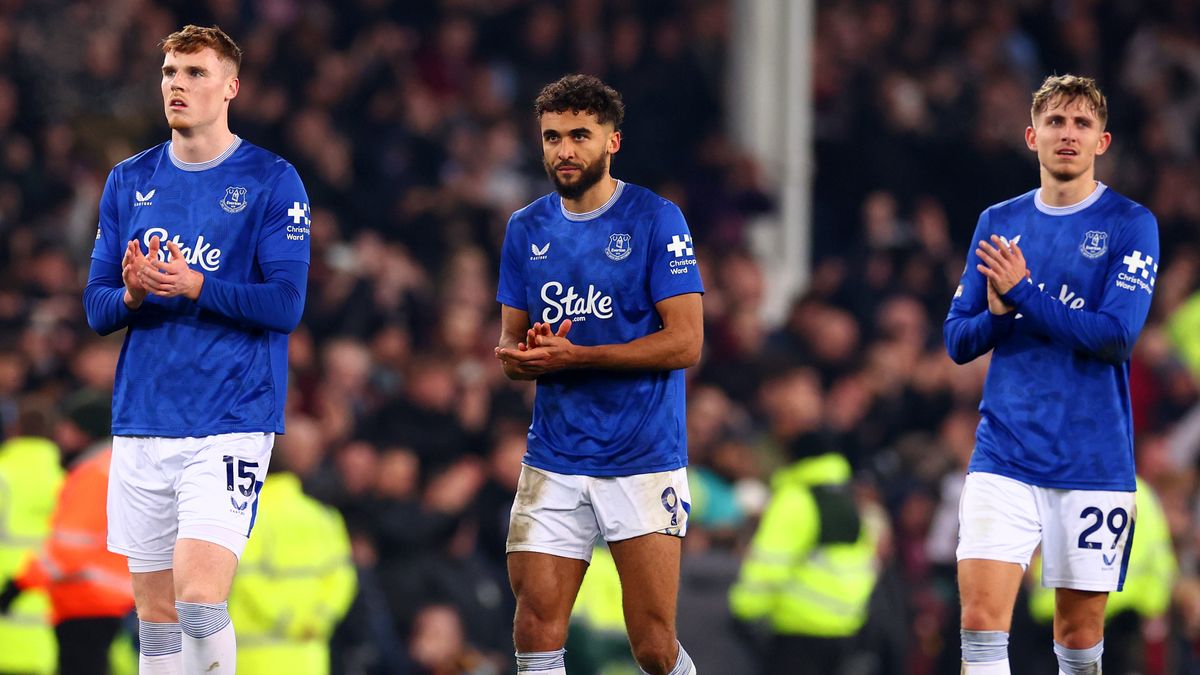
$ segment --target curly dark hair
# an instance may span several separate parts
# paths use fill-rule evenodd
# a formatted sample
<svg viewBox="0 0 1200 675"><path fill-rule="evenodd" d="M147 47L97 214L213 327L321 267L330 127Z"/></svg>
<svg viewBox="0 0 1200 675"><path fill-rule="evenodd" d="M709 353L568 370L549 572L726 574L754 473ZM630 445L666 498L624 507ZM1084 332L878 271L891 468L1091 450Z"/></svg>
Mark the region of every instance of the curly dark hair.
<svg viewBox="0 0 1200 675"><path fill-rule="evenodd" d="M624 104L619 92L594 76L582 74L573 74L565 76L543 88L535 100L534 109L536 117L540 120L544 113L551 112L577 111L596 115L598 122L602 124L610 122L619 130L624 117Z"/></svg>

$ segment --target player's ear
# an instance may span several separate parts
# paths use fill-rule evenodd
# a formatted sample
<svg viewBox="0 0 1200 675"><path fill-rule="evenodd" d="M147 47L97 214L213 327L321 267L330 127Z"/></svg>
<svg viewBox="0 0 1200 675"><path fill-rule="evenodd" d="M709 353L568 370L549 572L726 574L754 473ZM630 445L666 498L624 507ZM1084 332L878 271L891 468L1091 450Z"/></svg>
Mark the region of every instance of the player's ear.
<svg viewBox="0 0 1200 675"><path fill-rule="evenodd" d="M619 151L621 144L621 131L615 129L609 137L608 142L608 150L609 154L614 154Z"/></svg>
<svg viewBox="0 0 1200 675"><path fill-rule="evenodd" d="M1028 149L1035 151L1037 150L1036 142L1037 134L1035 128L1032 126L1028 126L1025 132L1025 138Z"/></svg>
<svg viewBox="0 0 1200 675"><path fill-rule="evenodd" d="M236 75L227 80L225 100L227 101L231 100L237 96L240 90L240 80Z"/></svg>
<svg viewBox="0 0 1200 675"><path fill-rule="evenodd" d="M1097 156L1105 153L1111 144L1112 137L1110 132L1105 131L1101 135L1099 139L1096 151Z"/></svg>

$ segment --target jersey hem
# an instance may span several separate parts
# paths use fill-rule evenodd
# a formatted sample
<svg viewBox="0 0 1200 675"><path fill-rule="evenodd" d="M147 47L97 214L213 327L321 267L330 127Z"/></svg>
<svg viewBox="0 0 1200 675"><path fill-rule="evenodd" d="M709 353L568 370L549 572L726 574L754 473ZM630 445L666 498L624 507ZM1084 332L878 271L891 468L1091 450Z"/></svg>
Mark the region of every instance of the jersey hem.
<svg viewBox="0 0 1200 675"><path fill-rule="evenodd" d="M616 469L603 469L557 465L549 463L533 461L527 456L522 462L537 469L565 475L574 476L607 477L619 477L657 473L679 469L687 466L686 461L670 463L645 467L640 466Z"/></svg>
<svg viewBox="0 0 1200 675"><path fill-rule="evenodd" d="M263 426L247 427L243 426L223 427L196 429L164 429L148 427L116 426L112 427L112 435L117 436L173 438L201 438L223 434L238 433L268 433L283 434L283 425L277 425L273 427Z"/></svg>
<svg viewBox="0 0 1200 675"><path fill-rule="evenodd" d="M1019 472L991 467L985 468L969 467L968 473L989 473L1009 478L1037 487L1055 489L1097 491L1136 492L1136 483L1132 481L1093 483L1079 481L1047 480Z"/></svg>
<svg viewBox="0 0 1200 675"><path fill-rule="evenodd" d="M519 300L514 297L504 297L497 295L497 301L504 305L524 311L528 311L527 306L523 305L521 300Z"/></svg>
<svg viewBox="0 0 1200 675"><path fill-rule="evenodd" d="M704 289L687 289L683 290L676 290L670 291L658 297L653 297L653 302L654 304L673 297L694 293L701 295L705 294Z"/></svg>

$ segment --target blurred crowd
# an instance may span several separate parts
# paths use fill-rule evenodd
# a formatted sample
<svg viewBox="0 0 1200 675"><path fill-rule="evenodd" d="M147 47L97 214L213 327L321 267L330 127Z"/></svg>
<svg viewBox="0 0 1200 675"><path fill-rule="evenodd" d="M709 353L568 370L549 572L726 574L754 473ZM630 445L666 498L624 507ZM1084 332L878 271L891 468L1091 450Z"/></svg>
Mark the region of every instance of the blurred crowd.
<svg viewBox="0 0 1200 675"><path fill-rule="evenodd" d="M240 93L231 108L232 131L296 164L313 203L311 272L304 320L291 339L288 433L277 441L302 462L305 492L341 511L350 533L360 592L333 643L334 673L493 673L510 669L512 600L505 576L504 539L531 411L533 385L506 381L491 352L500 332L495 290L499 246L509 214L550 189L541 162L531 103L540 86L570 71L596 73L624 94L628 115L614 176L652 189L679 204L691 226L705 284L706 349L701 364L689 372L689 472L696 504L682 566L680 637L704 672L748 672L755 644L729 617L724 598L769 492L770 473L816 448L837 449L851 461L862 498L880 505L890 528L879 551L883 571L862 640L861 673L957 673L958 645L953 573L957 488L970 454L987 358L959 368L945 355L940 330L979 210L1037 186L1037 167L1023 140L1031 92L1049 72L1094 75L1109 97L1113 149L1097 163L1100 180L1152 209L1160 221L1163 257L1155 303L1132 362L1139 472L1163 500L1180 568L1169 615L1131 628L1149 654L1143 672L1186 672L1200 661L1200 558L1196 473L1200 436L1200 248L1200 5L1184 0L818 2L813 54L815 101L814 275L780 326L760 319L766 278L743 236L747 220L772 211L777 183L728 139L724 110L733 0L444 0L438 1L0 1L0 421L11 435L22 410L52 411L80 390L108 396L121 341L89 333L81 303L102 186L112 164L168 138L158 87L161 38L185 23L220 24L245 50ZM1021 619L1032 650L1051 651L1038 626ZM154 370L154 354L131 354L145 368ZM155 373L186 385L187 373Z"/></svg>

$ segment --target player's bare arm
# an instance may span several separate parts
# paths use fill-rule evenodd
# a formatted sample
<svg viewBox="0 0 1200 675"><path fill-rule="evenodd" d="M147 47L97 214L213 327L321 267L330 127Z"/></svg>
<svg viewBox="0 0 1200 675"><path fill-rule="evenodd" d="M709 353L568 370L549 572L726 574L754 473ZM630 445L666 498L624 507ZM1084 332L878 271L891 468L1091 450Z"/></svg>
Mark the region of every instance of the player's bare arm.
<svg viewBox="0 0 1200 675"><path fill-rule="evenodd" d="M1029 275L1023 254L1018 244L1014 243L1007 244L997 235L991 235L991 243L981 240L975 252L982 262L976 269L987 277L990 285L994 285L995 291L1002 295L1008 292Z"/></svg>
<svg viewBox="0 0 1200 675"><path fill-rule="evenodd" d="M169 259L165 262L150 258L150 264L142 267L139 271L139 281L152 293L161 297L173 297L182 296L194 301L198 298L204 282L204 276L200 272L190 269L178 245L168 240Z"/></svg>
<svg viewBox="0 0 1200 675"><path fill-rule="evenodd" d="M656 304L663 326L660 330L627 343L591 346L575 345L568 340L561 324L557 332L546 336L547 329L537 333L536 344L525 351L517 349L500 349L497 356L518 362L528 369L537 369L543 373L566 369L672 370L690 367L699 361L703 340L702 298L699 293L688 293L665 299Z"/></svg>
<svg viewBox="0 0 1200 675"><path fill-rule="evenodd" d="M523 352L528 349L528 342L532 337L534 329L530 327L528 312L502 304L501 331L499 343L495 350L496 357L500 360L505 374L509 378L515 380L534 380L539 374L523 367L522 363L515 359L502 355L502 353Z"/></svg>

